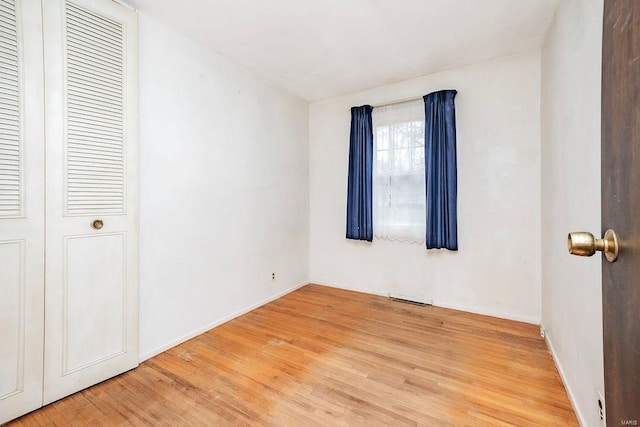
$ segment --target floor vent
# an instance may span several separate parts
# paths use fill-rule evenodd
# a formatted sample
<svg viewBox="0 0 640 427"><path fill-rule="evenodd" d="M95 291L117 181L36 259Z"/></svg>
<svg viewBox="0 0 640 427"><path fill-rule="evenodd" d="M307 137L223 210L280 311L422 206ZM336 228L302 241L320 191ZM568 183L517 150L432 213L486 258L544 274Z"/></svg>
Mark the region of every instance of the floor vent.
<svg viewBox="0 0 640 427"><path fill-rule="evenodd" d="M416 305L421 306L432 306L433 302L429 300L419 300L413 297L410 297L402 295L392 294L388 294L388 296L391 300L404 303Z"/></svg>

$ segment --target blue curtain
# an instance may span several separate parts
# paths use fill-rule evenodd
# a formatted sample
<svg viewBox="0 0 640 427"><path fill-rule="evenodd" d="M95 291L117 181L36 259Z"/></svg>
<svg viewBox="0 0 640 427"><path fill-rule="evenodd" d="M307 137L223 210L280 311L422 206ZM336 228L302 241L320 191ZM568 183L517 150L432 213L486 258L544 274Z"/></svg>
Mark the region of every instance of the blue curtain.
<svg viewBox="0 0 640 427"><path fill-rule="evenodd" d="M454 251L458 251L457 226L457 177L456 152L455 97L458 91L452 90L444 90L424 95L425 109L425 168L426 190L426 245L428 249L437 248L445 248Z"/></svg>
<svg viewBox="0 0 640 427"><path fill-rule="evenodd" d="M373 148L372 113L373 108L369 105L351 108L351 122L348 179L347 217L346 232L346 237L350 239L372 241L373 237L372 202L372 182Z"/></svg>

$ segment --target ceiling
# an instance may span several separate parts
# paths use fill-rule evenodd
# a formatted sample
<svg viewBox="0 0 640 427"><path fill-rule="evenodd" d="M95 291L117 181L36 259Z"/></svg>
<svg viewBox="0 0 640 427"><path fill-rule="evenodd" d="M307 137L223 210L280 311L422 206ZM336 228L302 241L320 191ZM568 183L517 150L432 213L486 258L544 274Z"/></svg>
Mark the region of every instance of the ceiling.
<svg viewBox="0 0 640 427"><path fill-rule="evenodd" d="M308 101L314 101L382 85L486 60L539 48L553 16L558 0L179 0L126 0L134 7L201 44L262 76L268 81Z"/></svg>

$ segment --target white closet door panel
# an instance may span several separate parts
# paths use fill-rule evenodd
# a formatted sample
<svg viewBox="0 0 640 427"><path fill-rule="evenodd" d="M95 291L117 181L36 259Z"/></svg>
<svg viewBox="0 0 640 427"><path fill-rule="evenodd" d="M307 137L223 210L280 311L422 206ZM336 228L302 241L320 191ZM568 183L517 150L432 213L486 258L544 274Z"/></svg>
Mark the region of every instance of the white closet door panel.
<svg viewBox="0 0 640 427"><path fill-rule="evenodd" d="M125 255L126 234L112 234L76 236L65 239L65 257L64 264L69 266L65 280L63 305L66 312L64 331L67 348L76 350L65 352L63 373L67 374L122 354L126 351L126 290L125 285L126 263ZM96 258L103 262L95 262Z"/></svg>
<svg viewBox="0 0 640 427"><path fill-rule="evenodd" d="M138 319L137 202L138 192L137 169L137 22L134 12L109 0L47 0L44 6L47 143L47 231L45 377L44 402L48 403L137 366L138 360ZM99 229L92 228L90 224L99 219L105 225Z"/></svg>
<svg viewBox="0 0 640 427"><path fill-rule="evenodd" d="M0 424L42 406L43 368L44 299L44 132L42 54L42 29L40 0L0 0Z"/></svg>
<svg viewBox="0 0 640 427"><path fill-rule="evenodd" d="M0 350L0 359L4 363L0 363L0 398L5 398L21 390L24 376L24 365L23 361L24 355L24 296L25 288L24 277L25 267L24 240L16 240L14 241L0 241L0 257L4 268L0 269L0 282L2 286L0 290L0 322L3 326L2 343Z"/></svg>

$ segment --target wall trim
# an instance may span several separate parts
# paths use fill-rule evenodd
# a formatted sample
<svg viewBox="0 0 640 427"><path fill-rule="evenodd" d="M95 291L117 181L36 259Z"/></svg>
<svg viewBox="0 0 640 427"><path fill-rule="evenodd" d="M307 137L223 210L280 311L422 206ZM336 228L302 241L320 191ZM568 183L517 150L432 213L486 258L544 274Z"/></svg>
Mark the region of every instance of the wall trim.
<svg viewBox="0 0 640 427"><path fill-rule="evenodd" d="M184 335L177 339L171 341L139 356L139 364L159 354L187 341L212 329L238 317L290 293L309 284L309 282L303 282L260 301L214 321L204 326Z"/></svg>
<svg viewBox="0 0 640 427"><path fill-rule="evenodd" d="M452 304L436 300L432 301L434 306L477 314L521 322L536 325L540 325L541 320L539 317L525 316L516 314L501 312L495 310L471 307L462 305Z"/></svg>
<svg viewBox="0 0 640 427"><path fill-rule="evenodd" d="M547 347L551 354L564 386L570 401L579 423L581 426L585 427L587 426L584 415L582 414L577 405L577 401L571 388L567 380L566 379L565 372L558 358L554 347L552 343L551 338L548 332L541 322L541 327L544 332L545 336L545 340Z"/></svg>
<svg viewBox="0 0 640 427"><path fill-rule="evenodd" d="M525 316L516 314L501 312L489 309L472 307L432 299L433 306L483 315L493 317L522 322L537 325L541 324L541 317ZM314 281L309 282L318 285L351 291L386 297L388 297L388 294L384 292L378 291L373 292L351 287L334 284L327 284Z"/></svg>

